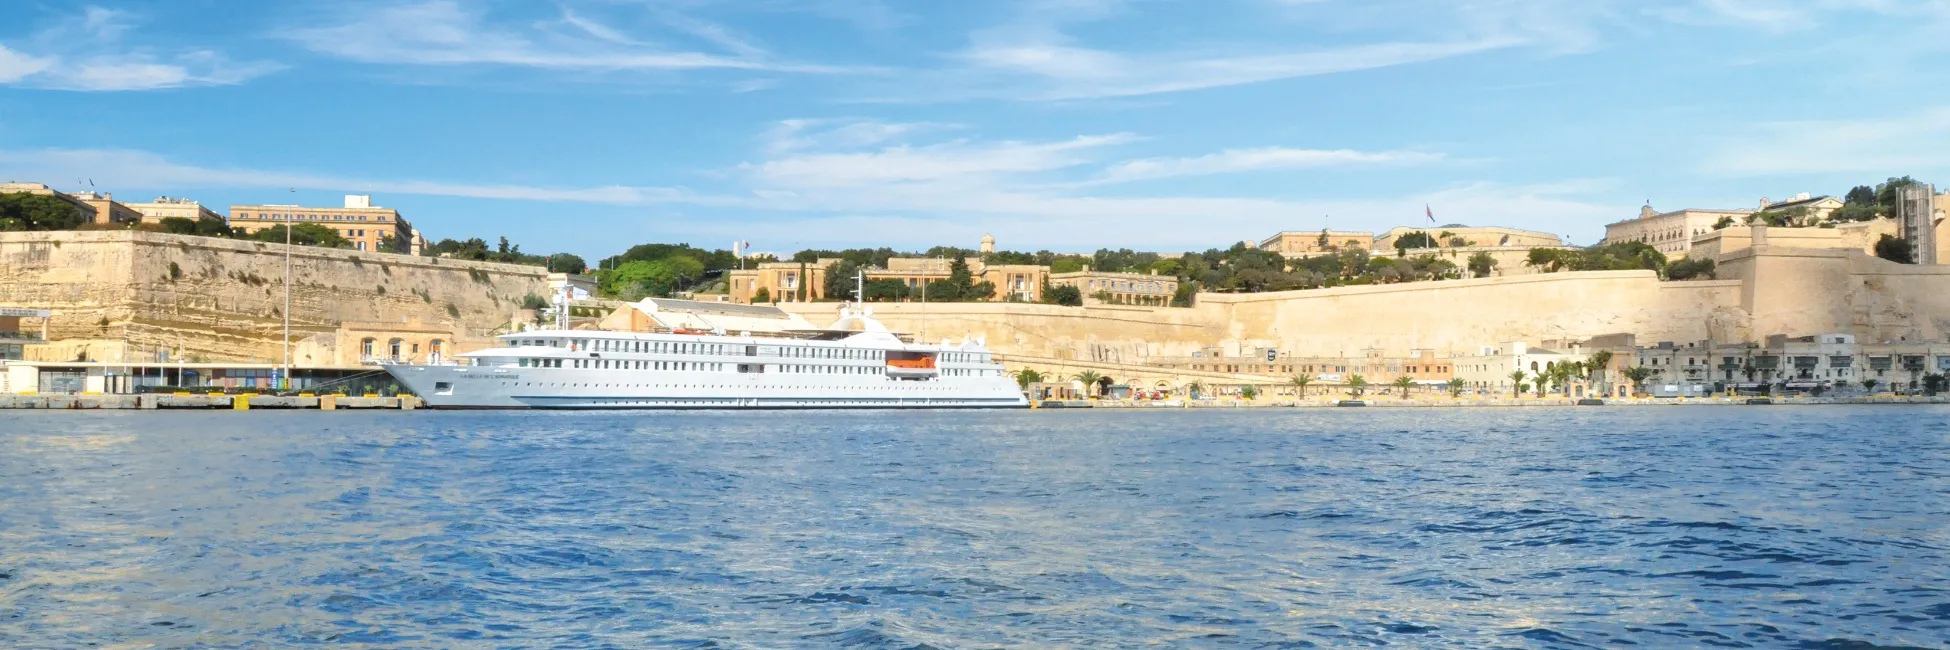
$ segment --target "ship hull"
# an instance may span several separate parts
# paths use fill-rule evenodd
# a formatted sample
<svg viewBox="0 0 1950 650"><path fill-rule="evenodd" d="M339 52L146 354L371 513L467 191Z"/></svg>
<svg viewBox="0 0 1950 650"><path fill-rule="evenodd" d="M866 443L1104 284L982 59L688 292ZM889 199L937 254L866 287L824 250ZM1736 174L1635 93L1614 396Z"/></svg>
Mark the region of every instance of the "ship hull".
<svg viewBox="0 0 1950 650"><path fill-rule="evenodd" d="M1028 401L1008 377L947 377L908 382L881 376L849 376L592 370L564 368L515 368L395 364L382 367L432 409L659 410L762 409L994 409L1027 408Z"/></svg>

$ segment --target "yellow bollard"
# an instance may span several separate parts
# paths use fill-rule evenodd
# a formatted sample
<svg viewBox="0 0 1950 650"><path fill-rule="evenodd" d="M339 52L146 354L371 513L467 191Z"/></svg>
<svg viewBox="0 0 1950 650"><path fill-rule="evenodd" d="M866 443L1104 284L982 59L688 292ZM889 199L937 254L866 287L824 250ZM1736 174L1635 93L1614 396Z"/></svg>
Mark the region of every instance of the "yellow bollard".
<svg viewBox="0 0 1950 650"><path fill-rule="evenodd" d="M244 395L239 395L233 398L233 410L250 410L249 399L250 401L250 395L246 394Z"/></svg>

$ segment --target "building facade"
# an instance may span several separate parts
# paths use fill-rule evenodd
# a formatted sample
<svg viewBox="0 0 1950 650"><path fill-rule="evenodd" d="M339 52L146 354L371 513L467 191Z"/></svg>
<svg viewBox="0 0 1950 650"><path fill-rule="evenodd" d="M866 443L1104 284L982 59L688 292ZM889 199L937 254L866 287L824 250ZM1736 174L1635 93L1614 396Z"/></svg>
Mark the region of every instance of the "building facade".
<svg viewBox="0 0 1950 650"><path fill-rule="evenodd" d="M285 223L300 224L309 223L330 228L352 243L356 250L393 253L414 253L414 244L418 240L410 223L401 217L397 210L372 205L369 196L347 195L343 208L324 208L289 205L232 205L230 211L230 225L246 234L266 230Z"/></svg>
<svg viewBox="0 0 1950 650"><path fill-rule="evenodd" d="M93 217L96 213L96 208L72 195L52 189L49 185L32 182L8 181L0 184L0 194L24 193L28 194L54 197L73 207L92 222Z"/></svg>
<svg viewBox="0 0 1950 650"><path fill-rule="evenodd" d="M1284 231L1260 241L1257 247L1263 250L1279 253L1288 257L1305 256L1348 249L1372 250L1375 246L1375 233L1362 231L1335 231L1324 229L1320 231Z"/></svg>
<svg viewBox="0 0 1950 650"><path fill-rule="evenodd" d="M1526 248L1563 246L1562 238L1555 234L1500 227L1471 227L1458 224L1451 224L1438 227L1398 227L1373 238L1373 249L1384 251L1396 249L1396 241L1412 233L1425 233L1436 240L1436 248L1462 248L1485 247L1493 248L1516 247Z"/></svg>
<svg viewBox="0 0 1950 650"><path fill-rule="evenodd" d="M726 272L727 290L732 302L744 304L813 301L825 299L825 278L828 268L839 261L831 258L810 262L763 262L750 269L739 269Z"/></svg>
<svg viewBox="0 0 1950 650"><path fill-rule="evenodd" d="M1714 210L1688 209L1661 213L1656 211L1648 204L1642 208L1640 216L1634 219L1607 224L1603 243L1612 244L1631 242L1646 243L1670 258L1684 257L1690 252L1694 238L1713 231L1716 224L1727 218L1739 223L1756 211L1750 210Z"/></svg>
<svg viewBox="0 0 1950 650"><path fill-rule="evenodd" d="M1154 274L1118 273L1092 271L1087 264L1080 272L1050 274L1048 278L1050 286L1072 286L1078 289L1086 304L1111 304L1153 306L1169 306L1178 289L1178 280L1174 277Z"/></svg>
<svg viewBox="0 0 1950 650"><path fill-rule="evenodd" d="M92 215L91 223L99 225L126 224L138 223L142 221L142 214L128 206L113 200L112 194L91 192L82 192L71 195L77 200L88 207Z"/></svg>
<svg viewBox="0 0 1950 650"><path fill-rule="evenodd" d="M1917 264L1939 264L1937 234L1938 224L1944 212L1936 204L1937 196L1932 185L1919 184L1898 188L1896 217L1901 229L1901 236L1911 247L1912 261Z"/></svg>
<svg viewBox="0 0 1950 650"><path fill-rule="evenodd" d="M224 215L201 205L198 201L177 197L162 196L150 202L125 204L140 215L141 222L152 224L159 223L166 218L183 218L193 220L206 220L225 221Z"/></svg>

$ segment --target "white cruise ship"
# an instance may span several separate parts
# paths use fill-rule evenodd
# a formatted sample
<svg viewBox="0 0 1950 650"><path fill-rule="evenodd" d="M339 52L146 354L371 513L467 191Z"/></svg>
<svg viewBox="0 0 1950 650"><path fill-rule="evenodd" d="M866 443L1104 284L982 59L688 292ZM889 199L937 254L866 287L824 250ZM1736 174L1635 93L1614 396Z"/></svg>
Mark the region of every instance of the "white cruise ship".
<svg viewBox="0 0 1950 650"><path fill-rule="evenodd" d="M826 329L728 330L726 326L750 324L756 313L784 323L805 323L774 308L649 299L625 311L624 328L650 331L545 329L500 335L500 347L459 355L458 365L381 364L395 379L434 409L726 409L749 408L1020 408L1029 405L1018 386L978 340L957 345L910 343L885 328L863 308L850 306Z"/></svg>

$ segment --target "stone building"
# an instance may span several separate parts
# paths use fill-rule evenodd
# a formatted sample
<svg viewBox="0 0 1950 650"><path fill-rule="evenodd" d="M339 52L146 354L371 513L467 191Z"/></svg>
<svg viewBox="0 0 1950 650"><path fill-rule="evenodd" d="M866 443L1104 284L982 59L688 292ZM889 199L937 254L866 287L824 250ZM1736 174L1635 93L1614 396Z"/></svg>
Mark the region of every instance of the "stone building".
<svg viewBox="0 0 1950 650"><path fill-rule="evenodd" d="M1324 229L1320 231L1283 231L1258 242L1258 249L1279 253L1289 257L1304 256L1347 249L1371 250L1375 248L1375 237L1372 232L1358 231L1335 231Z"/></svg>
<svg viewBox="0 0 1950 650"><path fill-rule="evenodd" d="M732 302L747 304L757 302L793 302L821 300L825 298L825 278L828 268L837 263L839 259L828 258L810 262L763 262L750 269L739 269L726 272L727 290ZM761 289L766 300L760 301Z"/></svg>
<svg viewBox="0 0 1950 650"><path fill-rule="evenodd" d="M96 213L96 208L72 195L52 189L50 186L41 183L16 181L0 182L0 194L9 194L20 193L54 197L70 205L91 219Z"/></svg>
<svg viewBox="0 0 1950 650"><path fill-rule="evenodd" d="M1156 274L1120 273L1093 271L1086 264L1080 272L1049 274L1048 279L1050 286L1072 286L1078 289L1086 304L1110 304L1156 306L1169 306L1178 289L1177 277Z"/></svg>
<svg viewBox="0 0 1950 650"><path fill-rule="evenodd" d="M202 205L197 201L179 197L161 196L150 202L125 204L129 208L141 214L141 222L151 224L160 223L162 219L175 217L193 220L206 220L225 221L224 216Z"/></svg>
<svg viewBox="0 0 1950 650"><path fill-rule="evenodd" d="M372 205L370 196L346 195L343 208L325 208L290 205L232 205L230 211L230 225L246 233L254 233L287 223L311 223L332 229L351 242L356 250L416 254L415 244L424 240L417 238L411 224L401 216L397 210Z"/></svg>
<svg viewBox="0 0 1950 650"><path fill-rule="evenodd" d="M1463 248L1482 247L1493 248L1516 247L1522 248L1563 246L1562 238L1555 234L1501 227L1472 227L1459 224L1451 224L1437 227L1397 227L1374 238L1372 248L1378 251L1395 250L1397 241L1412 233L1425 233L1436 240L1436 248Z"/></svg>
<svg viewBox="0 0 1950 650"><path fill-rule="evenodd" d="M137 223L143 221L143 214L127 205L114 201L111 193L81 192L72 195L75 199L88 206L92 215L91 223L98 225L127 224Z"/></svg>
<svg viewBox="0 0 1950 650"><path fill-rule="evenodd" d="M1725 218L1740 223L1755 210L1731 210L1687 209L1662 213L1655 210L1648 204L1641 209L1641 214L1635 219L1607 224L1605 237L1602 243L1611 244L1630 242L1646 243L1671 259L1687 256L1696 237L1712 232L1715 225Z"/></svg>
<svg viewBox="0 0 1950 650"><path fill-rule="evenodd" d="M1455 357L1451 361L1455 367L1455 376L1463 379L1471 389L1479 393L1496 394L1514 393L1518 387L1513 375L1520 370L1526 374L1523 383L1530 385L1534 394L1536 377L1549 373L1561 364L1590 362L1592 354L1603 348L1589 346L1587 341L1545 341L1543 345L1534 347L1523 341L1513 341L1479 347L1475 354ZM1573 386L1573 394L1583 396L1588 388L1583 386ZM1613 374L1614 380L1620 376Z"/></svg>

